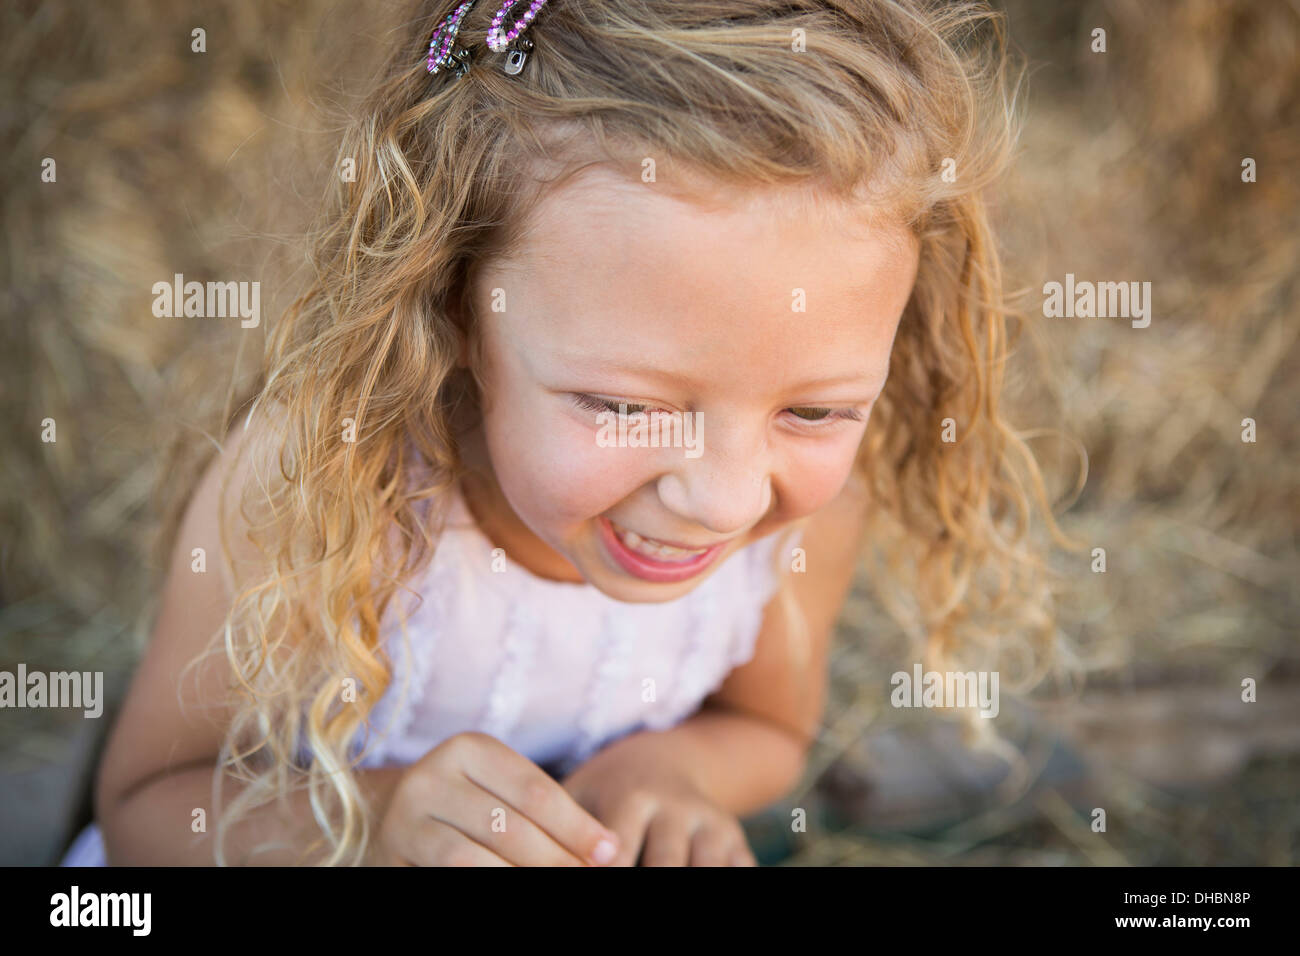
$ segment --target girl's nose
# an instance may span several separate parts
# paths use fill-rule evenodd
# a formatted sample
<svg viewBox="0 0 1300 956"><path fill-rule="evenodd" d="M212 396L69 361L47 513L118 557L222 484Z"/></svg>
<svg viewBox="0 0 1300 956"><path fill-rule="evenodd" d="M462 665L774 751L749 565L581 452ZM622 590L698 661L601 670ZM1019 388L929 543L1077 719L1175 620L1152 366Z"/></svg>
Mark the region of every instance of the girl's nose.
<svg viewBox="0 0 1300 956"><path fill-rule="evenodd" d="M733 535L749 529L766 514L772 504L772 483L764 454L723 453L708 448L699 459L685 459L678 467L660 477L657 491L665 506L686 520L721 536Z"/></svg>

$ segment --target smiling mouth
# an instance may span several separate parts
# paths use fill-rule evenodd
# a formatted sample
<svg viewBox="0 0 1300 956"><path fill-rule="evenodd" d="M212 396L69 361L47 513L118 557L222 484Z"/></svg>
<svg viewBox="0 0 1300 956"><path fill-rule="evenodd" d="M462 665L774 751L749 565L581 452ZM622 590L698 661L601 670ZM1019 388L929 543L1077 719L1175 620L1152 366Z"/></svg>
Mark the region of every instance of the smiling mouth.
<svg viewBox="0 0 1300 956"><path fill-rule="evenodd" d="M710 565L726 546L725 542L702 548L687 548L643 536L633 531L615 525L603 516L599 521L603 540L612 557L623 570L643 579L664 583L680 581L694 576Z"/></svg>
<svg viewBox="0 0 1300 956"><path fill-rule="evenodd" d="M619 527L610 523L620 542L630 550L652 560L668 563L680 563L699 556L707 552L710 548L685 548L642 536L633 531Z"/></svg>

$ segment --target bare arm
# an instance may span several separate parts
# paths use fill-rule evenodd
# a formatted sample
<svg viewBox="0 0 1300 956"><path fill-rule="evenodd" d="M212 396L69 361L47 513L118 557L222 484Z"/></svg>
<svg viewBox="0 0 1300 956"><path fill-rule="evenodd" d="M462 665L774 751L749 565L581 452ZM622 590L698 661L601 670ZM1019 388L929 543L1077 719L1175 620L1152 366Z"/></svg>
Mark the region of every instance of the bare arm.
<svg viewBox="0 0 1300 956"><path fill-rule="evenodd" d="M183 668L207 649L223 625L233 597L222 563L218 511L231 510L249 470L247 462L239 462L224 503L220 500L221 482L227 464L235 461L244 441L242 424L229 435L226 446L199 482L179 530L152 635L112 732L96 779L95 808L109 862L114 865L198 865L214 863L216 811L213 805L213 785L222 740L234 714L226 694L231 670L220 650L186 673ZM305 790L255 809L225 840L228 862L284 864L297 860L300 851L321 837ZM402 769L358 771L357 780L377 819L381 819ZM231 541L236 562L256 561L256 549L246 542L238 525ZM238 793L238 784L227 779L220 792L224 806ZM267 841L285 845L285 849L250 856L253 848ZM195 571L193 549L205 551L207 571ZM196 809L204 810L204 832L194 832Z"/></svg>
<svg viewBox="0 0 1300 956"><path fill-rule="evenodd" d="M214 762L205 762L189 768L176 768L150 780L114 804L112 820L112 841L107 848L111 865L139 866L176 866L213 864L215 820L207 820L206 832L192 832L193 809L211 807ZM301 789L282 802L270 803L248 813L228 834L224 843L228 862L234 865L288 866L300 863L301 850L319 839L322 833L314 822L307 792ZM405 767L356 770L357 780L371 807L371 843ZM223 790L223 800L228 801L237 791L228 784ZM279 848L261 850L253 855L253 849L270 841Z"/></svg>

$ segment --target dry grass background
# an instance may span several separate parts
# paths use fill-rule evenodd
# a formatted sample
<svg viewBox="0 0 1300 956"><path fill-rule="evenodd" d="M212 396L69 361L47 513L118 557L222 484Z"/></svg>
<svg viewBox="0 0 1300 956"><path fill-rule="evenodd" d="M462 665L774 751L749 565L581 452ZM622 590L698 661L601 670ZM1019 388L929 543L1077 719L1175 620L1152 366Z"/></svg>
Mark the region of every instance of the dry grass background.
<svg viewBox="0 0 1300 956"><path fill-rule="evenodd" d="M825 731L799 792L749 825L761 858L796 865L827 863L1294 863L1300 854L1300 652L1297 648L1297 407L1300 403L1300 4L1286 0L1180 0L1045 4L1007 0L1012 36L1031 64L1024 147L999 213L1014 283L1039 334L1016 356L1018 422L1062 430L1088 451L1088 483L1060 520L1086 546L1107 548L1108 573L1091 574L1087 552L1054 557L1063 582L1060 631L1092 673L1076 704L1004 701L1000 725L1027 753L1027 775L964 752L944 719L887 707L888 675L914 658L861 579L842 618ZM395 25L392 3L59 1L4 5L3 329L0 398L6 425L0 510L0 668L104 670L118 693L141 646L159 559L153 544L167 490L188 486L203 442L173 455L175 438L213 432L228 380L247 381L262 335L231 320L162 320L151 315L152 283L170 278L262 280L263 327L294 293L300 254L292 239L332 160L332 135ZM76 808L51 796L79 779L100 728L60 711L6 711L0 721L0 804L9 820L55 804L21 846L0 847L8 861L51 860ZM1041 319L1042 284L1070 272L1080 279L1151 281L1155 317L1140 331L1121 319ZM1034 446L1055 473L1069 476L1077 463L1070 440L1042 438ZM1239 704L1240 680L1259 680L1259 704ZM808 833L790 834L791 808L807 810ZM1089 830L1091 807L1107 808L1107 833ZM1088 51L1093 27L1107 29L1107 53ZM1241 183L1241 159L1257 160L1258 183ZM207 53L190 52L192 28L207 30ZM42 158L57 160L57 183L40 182ZM1258 442L1241 442L1242 418L1256 419ZM45 417L57 420L58 442L39 441Z"/></svg>

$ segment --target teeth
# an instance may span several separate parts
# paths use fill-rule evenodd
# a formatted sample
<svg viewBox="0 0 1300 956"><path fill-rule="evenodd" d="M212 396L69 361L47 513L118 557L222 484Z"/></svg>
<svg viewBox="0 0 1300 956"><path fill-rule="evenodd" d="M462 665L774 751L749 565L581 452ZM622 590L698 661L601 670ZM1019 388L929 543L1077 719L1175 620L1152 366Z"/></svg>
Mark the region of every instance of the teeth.
<svg viewBox="0 0 1300 956"><path fill-rule="evenodd" d="M655 560L671 562L684 562L705 553L708 549L682 549L643 537L633 531L615 528L621 542L630 550Z"/></svg>

